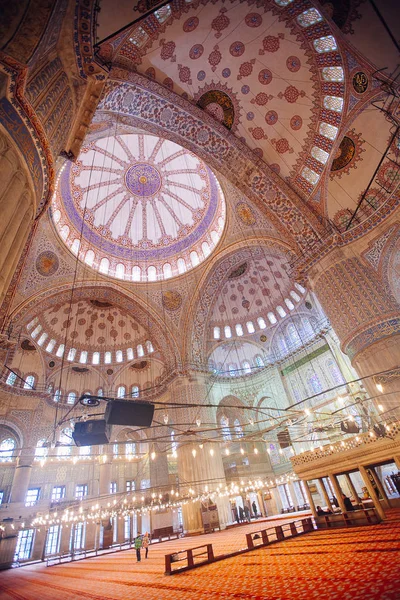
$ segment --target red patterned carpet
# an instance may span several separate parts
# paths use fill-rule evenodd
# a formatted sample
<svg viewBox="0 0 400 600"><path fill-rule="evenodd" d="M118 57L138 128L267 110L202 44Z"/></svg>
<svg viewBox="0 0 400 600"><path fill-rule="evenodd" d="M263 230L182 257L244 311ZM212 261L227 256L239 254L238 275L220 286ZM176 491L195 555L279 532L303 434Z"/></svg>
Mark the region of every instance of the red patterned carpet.
<svg viewBox="0 0 400 600"><path fill-rule="evenodd" d="M220 600L224 599L259 600L400 600L400 520L398 512L388 522L374 526L332 531L319 531L177 575L167 577L163 575L165 553L187 547L211 542L220 535L219 552L224 538L227 552L232 550L232 535L244 540L245 529L182 540L176 540L150 548L149 559L137 564L133 550L48 568L40 565L10 570L0 574L0 600L79 600L187 600ZM257 529L254 524L245 528L253 531Z"/></svg>

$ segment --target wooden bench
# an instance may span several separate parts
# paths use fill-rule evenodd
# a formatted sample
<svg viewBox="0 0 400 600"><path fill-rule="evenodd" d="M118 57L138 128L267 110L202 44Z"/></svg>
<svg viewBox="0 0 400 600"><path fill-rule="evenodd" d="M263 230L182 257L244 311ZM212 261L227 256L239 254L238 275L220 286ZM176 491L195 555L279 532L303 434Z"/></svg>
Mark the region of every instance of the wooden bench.
<svg viewBox="0 0 400 600"><path fill-rule="evenodd" d="M357 510L343 513L336 513L320 516L315 519L315 523L318 529L322 529L346 527L374 524L381 522L381 520L374 508Z"/></svg>

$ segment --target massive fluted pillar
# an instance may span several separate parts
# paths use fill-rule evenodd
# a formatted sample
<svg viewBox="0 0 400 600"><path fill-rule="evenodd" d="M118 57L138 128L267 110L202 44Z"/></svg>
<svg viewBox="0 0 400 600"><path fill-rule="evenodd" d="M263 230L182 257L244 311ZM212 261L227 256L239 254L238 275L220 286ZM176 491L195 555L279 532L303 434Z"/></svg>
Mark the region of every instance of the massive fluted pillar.
<svg viewBox="0 0 400 600"><path fill-rule="evenodd" d="M350 358L353 366L361 377L373 376L365 380L364 384L371 397L379 396L376 384L382 383L384 390L384 395L376 400L387 409L398 406L400 397L400 307L380 276L361 256L357 256L347 248L334 250L315 267L310 274L310 283L341 342L342 349ZM377 375L384 371L390 371L385 375Z"/></svg>

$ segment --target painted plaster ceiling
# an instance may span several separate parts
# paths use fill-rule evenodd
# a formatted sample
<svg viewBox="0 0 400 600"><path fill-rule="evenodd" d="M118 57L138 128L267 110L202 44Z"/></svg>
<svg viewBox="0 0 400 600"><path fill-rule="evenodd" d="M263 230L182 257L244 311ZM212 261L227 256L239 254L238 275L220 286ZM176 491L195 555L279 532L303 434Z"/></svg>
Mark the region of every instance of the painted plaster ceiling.
<svg viewBox="0 0 400 600"><path fill-rule="evenodd" d="M335 136L329 127L340 123L343 104L344 85L335 83L344 81L340 50L323 15L310 4L289 0L271 0L256 6L252 2L192 0L178 7L168 5L155 11L153 16L101 45L100 54L104 59L129 70L135 70L196 104L229 129L284 178L289 178L304 194L309 195L319 180Z"/></svg>
<svg viewBox="0 0 400 600"><path fill-rule="evenodd" d="M173 142L151 135L137 133L109 136L93 141L83 148L76 163L67 163L60 178L58 189L53 201L52 214L58 232L68 247L90 266L106 274L128 280L144 281L164 279L189 270L204 260L219 242L225 223L225 204L222 191L214 174L198 157Z"/></svg>
<svg viewBox="0 0 400 600"><path fill-rule="evenodd" d="M25 329L34 342L49 354L60 358L64 357L68 360L84 363L93 363L93 352L99 353L98 364L105 364L105 353L109 351L111 363L133 360L151 354L152 345L146 344L149 340L145 328L136 321L127 311L108 302L87 299L75 301L71 304L64 302L55 304L36 315L34 319L28 320ZM69 354L72 348L76 351ZM122 354L116 354L119 349ZM142 350L137 348L142 345Z"/></svg>
<svg viewBox="0 0 400 600"><path fill-rule="evenodd" d="M277 250L259 251L253 253L253 257L228 273L215 302L210 321L211 325L221 327L221 338L228 337L223 333L226 325L230 326L233 337L237 335L235 325L240 324L243 331L240 335L260 332L261 327L258 323L259 317L263 318L266 324L275 323L286 314L292 312L301 300L305 290L299 284L294 284L288 273L289 265L285 256ZM249 331L246 324L250 321L254 324L254 331Z"/></svg>

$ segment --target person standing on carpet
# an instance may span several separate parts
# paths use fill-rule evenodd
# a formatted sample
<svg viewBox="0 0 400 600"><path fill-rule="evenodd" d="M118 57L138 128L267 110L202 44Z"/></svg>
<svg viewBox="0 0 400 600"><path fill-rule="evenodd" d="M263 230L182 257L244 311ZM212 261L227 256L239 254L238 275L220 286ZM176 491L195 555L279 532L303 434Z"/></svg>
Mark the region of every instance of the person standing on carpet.
<svg viewBox="0 0 400 600"><path fill-rule="evenodd" d="M134 542L134 546L136 550L137 562L139 562L141 561L141 557L142 539L141 534L138 533L136 537Z"/></svg>
<svg viewBox="0 0 400 600"><path fill-rule="evenodd" d="M146 532L142 540L142 546L145 550L145 557L147 560L148 556L148 550L150 541L149 540L149 536L147 532Z"/></svg>

